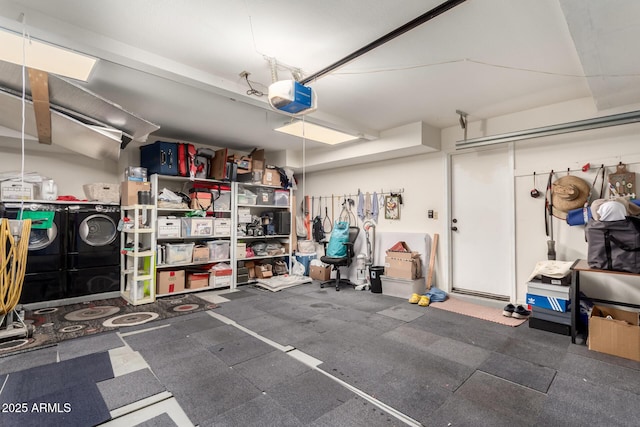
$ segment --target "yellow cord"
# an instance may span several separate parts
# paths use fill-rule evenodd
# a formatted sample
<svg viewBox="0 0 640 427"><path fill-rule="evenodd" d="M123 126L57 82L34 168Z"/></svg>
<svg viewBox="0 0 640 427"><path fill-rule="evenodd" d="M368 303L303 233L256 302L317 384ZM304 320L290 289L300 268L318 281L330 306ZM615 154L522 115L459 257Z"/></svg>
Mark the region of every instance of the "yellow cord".
<svg viewBox="0 0 640 427"><path fill-rule="evenodd" d="M8 219L0 219L0 254L1 258L0 267L0 316L4 316L12 311L18 303L21 295L27 260L29 239L31 227L31 219L22 220L22 227L19 241L16 243L15 239L11 232Z"/></svg>

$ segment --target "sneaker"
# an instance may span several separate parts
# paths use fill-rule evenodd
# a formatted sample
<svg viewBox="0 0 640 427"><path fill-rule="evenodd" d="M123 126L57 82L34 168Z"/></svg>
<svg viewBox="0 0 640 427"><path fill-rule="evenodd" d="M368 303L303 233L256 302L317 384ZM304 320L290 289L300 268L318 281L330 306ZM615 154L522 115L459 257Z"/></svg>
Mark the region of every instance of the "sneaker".
<svg viewBox="0 0 640 427"><path fill-rule="evenodd" d="M513 313L513 317L519 319L525 319L529 317L531 313L532 312L526 309L521 305L520 306L519 304Z"/></svg>
<svg viewBox="0 0 640 427"><path fill-rule="evenodd" d="M503 316L507 317L511 317L513 316L516 309L516 307L512 304L511 303L509 304L503 308Z"/></svg>
<svg viewBox="0 0 640 427"><path fill-rule="evenodd" d="M418 303L420 299L420 295L414 292L408 301L408 302L412 304L416 304Z"/></svg>

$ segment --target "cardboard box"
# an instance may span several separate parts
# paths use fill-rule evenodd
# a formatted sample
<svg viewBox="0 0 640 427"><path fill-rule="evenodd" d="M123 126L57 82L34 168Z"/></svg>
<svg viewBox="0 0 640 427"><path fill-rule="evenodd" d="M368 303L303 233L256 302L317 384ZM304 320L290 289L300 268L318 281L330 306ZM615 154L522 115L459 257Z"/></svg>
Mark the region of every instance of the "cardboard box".
<svg viewBox="0 0 640 427"><path fill-rule="evenodd" d="M420 278L412 280L410 279L406 279L384 276L380 276L382 288L382 294L407 299L409 299L414 292L422 296L426 291L426 283L424 278Z"/></svg>
<svg viewBox="0 0 640 427"><path fill-rule="evenodd" d="M330 280L331 276L331 266L322 266L310 265L309 270L309 276L313 279L322 281L326 281Z"/></svg>
<svg viewBox="0 0 640 427"><path fill-rule="evenodd" d="M151 182L127 181L121 182L121 206L132 206L138 204L138 191L151 191Z"/></svg>
<svg viewBox="0 0 640 427"><path fill-rule="evenodd" d="M246 254L247 244L245 243L237 243L236 252L236 256L238 259L242 258L246 258Z"/></svg>
<svg viewBox="0 0 640 427"><path fill-rule="evenodd" d="M272 265L270 264L263 264L261 265L257 265L254 267L255 275L256 273L256 278L270 278L273 276L272 269Z"/></svg>
<svg viewBox="0 0 640 427"><path fill-rule="evenodd" d="M592 350L617 356L633 360L640 362L640 316L638 312L634 312L595 305L592 310L589 320L589 327L588 348ZM611 315L611 319L606 318Z"/></svg>
<svg viewBox="0 0 640 427"><path fill-rule="evenodd" d="M185 270L176 270L174 271L162 271L158 272L157 277L157 294L159 295L173 293L183 291L185 288Z"/></svg>
<svg viewBox="0 0 640 427"><path fill-rule="evenodd" d="M231 228L232 224L230 218L213 218L213 237L227 237L231 235Z"/></svg>
<svg viewBox="0 0 640 427"><path fill-rule="evenodd" d="M277 186L281 186L280 175L277 169L266 168L264 171L263 176L262 183L265 185Z"/></svg>
<svg viewBox="0 0 640 427"><path fill-rule="evenodd" d="M181 238L181 218L158 218L157 233L158 233L157 238Z"/></svg>
<svg viewBox="0 0 640 427"><path fill-rule="evenodd" d="M210 280L210 287L216 288L227 287L231 286L232 276L219 276L211 275Z"/></svg>
<svg viewBox="0 0 640 427"><path fill-rule="evenodd" d="M536 306L542 308L562 312L567 312L570 308L570 302L568 299L564 299L548 296L532 294L533 293L526 293L526 303L532 306Z"/></svg>
<svg viewBox="0 0 640 427"><path fill-rule="evenodd" d="M214 234L214 218L208 218L194 217L190 218L185 217L181 218L182 229L182 233L183 237L212 237Z"/></svg>
<svg viewBox="0 0 640 427"><path fill-rule="evenodd" d="M420 254L416 252L405 253L402 257L397 257L397 254L403 254L394 252L392 256L385 257L385 276L407 279L416 279L422 277L422 272Z"/></svg>
<svg viewBox="0 0 640 427"><path fill-rule="evenodd" d="M209 286L209 281L210 277L209 273L189 273L187 277L187 281L186 286L189 289L195 289L204 288Z"/></svg>
<svg viewBox="0 0 640 427"><path fill-rule="evenodd" d="M209 248L208 246L201 245L199 246L195 246L193 250L193 262L208 262L210 257L210 253Z"/></svg>

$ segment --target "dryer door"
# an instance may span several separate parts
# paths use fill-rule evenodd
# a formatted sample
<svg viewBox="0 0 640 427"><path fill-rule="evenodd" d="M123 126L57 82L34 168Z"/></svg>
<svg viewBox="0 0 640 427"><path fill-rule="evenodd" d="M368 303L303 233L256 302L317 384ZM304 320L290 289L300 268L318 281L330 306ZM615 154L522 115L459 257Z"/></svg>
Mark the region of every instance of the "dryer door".
<svg viewBox="0 0 640 427"><path fill-rule="evenodd" d="M118 234L117 225L112 218L103 214L95 214L87 217L81 223L78 231L80 239L86 244L93 247L101 247L109 245L114 242Z"/></svg>
<svg viewBox="0 0 640 427"><path fill-rule="evenodd" d="M28 247L29 251L35 251L44 249L50 246L55 240L58 235L58 229L54 221L51 228L45 229L31 229L29 239L29 245Z"/></svg>

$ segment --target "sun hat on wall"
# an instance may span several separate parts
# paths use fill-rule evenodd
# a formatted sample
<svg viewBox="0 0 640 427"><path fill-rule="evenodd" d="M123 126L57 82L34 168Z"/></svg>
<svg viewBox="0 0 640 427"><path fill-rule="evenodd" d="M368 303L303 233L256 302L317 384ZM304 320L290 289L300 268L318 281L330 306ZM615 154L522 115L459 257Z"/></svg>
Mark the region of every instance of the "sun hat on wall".
<svg viewBox="0 0 640 427"><path fill-rule="evenodd" d="M581 178L572 175L568 175L560 178L555 181L552 186L552 201L553 215L561 219L566 219L568 211L583 207L589 197L591 189L589 184Z"/></svg>

